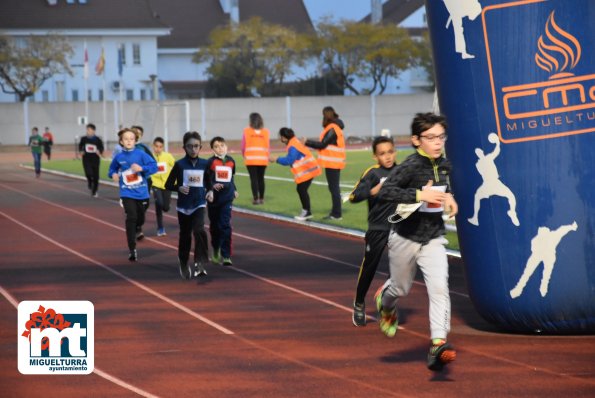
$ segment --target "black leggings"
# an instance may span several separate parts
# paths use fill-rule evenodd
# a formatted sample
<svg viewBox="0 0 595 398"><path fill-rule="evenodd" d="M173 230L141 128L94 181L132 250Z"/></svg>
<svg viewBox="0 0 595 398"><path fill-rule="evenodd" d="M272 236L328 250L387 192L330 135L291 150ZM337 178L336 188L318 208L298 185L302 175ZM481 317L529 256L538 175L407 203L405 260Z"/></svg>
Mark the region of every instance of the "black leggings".
<svg viewBox="0 0 595 398"><path fill-rule="evenodd" d="M340 169L335 169L325 168L325 173L328 185L329 190L331 194L332 202L332 209L330 215L338 218L342 216L342 207L340 187Z"/></svg>
<svg viewBox="0 0 595 398"><path fill-rule="evenodd" d="M155 209L157 224L159 229L163 228L163 212L168 212L170 208L171 191L165 190L159 188L153 187L152 189L155 202Z"/></svg>
<svg viewBox="0 0 595 398"><path fill-rule="evenodd" d="M360 270L357 282L355 302L362 305L365 301L365 297L374 278L375 274L388 240L389 232L388 230L384 231L368 230L365 235L365 248L364 257L360 266Z"/></svg>
<svg viewBox="0 0 595 398"><path fill-rule="evenodd" d="M82 156L82 161L85 174L88 183L88 187L94 195L97 192L99 180L100 159L98 155L94 154L86 154Z"/></svg>
<svg viewBox="0 0 595 398"><path fill-rule="evenodd" d="M180 230L178 252L178 258L182 264L186 264L189 260L189 256L192 243L192 236L194 236L195 243L194 258L194 263L204 263L208 262L208 240L206 232L204 228L205 208L201 207L189 215L187 215L178 211L178 219Z"/></svg>
<svg viewBox="0 0 595 398"><path fill-rule="evenodd" d="M265 185L265 181L264 177L265 175L265 171L267 166L245 166L247 167L250 178L252 194L254 200L260 199L264 199Z"/></svg>
<svg viewBox="0 0 595 398"><path fill-rule="evenodd" d="M301 204L302 204L302 209L303 209L309 212L311 211L310 198L308 192L308 190L313 180L311 179L298 184L297 185L297 190Z"/></svg>
<svg viewBox="0 0 595 398"><path fill-rule="evenodd" d="M136 232L140 231L145 221L145 212L148 205L148 198L146 199L140 200L128 198L121 198L126 215L126 222L125 220L127 242L129 250L134 250L136 247Z"/></svg>

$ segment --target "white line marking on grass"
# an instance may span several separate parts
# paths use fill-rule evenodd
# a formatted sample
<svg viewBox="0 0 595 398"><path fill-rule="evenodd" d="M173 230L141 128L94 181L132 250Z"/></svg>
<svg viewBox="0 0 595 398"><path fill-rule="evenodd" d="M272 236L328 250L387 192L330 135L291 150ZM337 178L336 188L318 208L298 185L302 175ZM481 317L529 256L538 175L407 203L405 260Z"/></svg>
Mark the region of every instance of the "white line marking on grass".
<svg viewBox="0 0 595 398"><path fill-rule="evenodd" d="M96 367L94 367L93 373L117 385L135 393L141 396L149 398L158 398L158 396L145 391L126 382L118 378L107 373ZM0 285L0 294L11 304L18 310L18 301L6 290Z"/></svg>
<svg viewBox="0 0 595 398"><path fill-rule="evenodd" d="M43 239L68 252L89 262L102 268L124 280L170 305L188 314L198 320L216 329L225 334L232 335L234 332L203 316L193 311L187 307L167 297L145 285L130 278L108 266L56 241L48 236L39 232L5 213L0 210L0 214L14 223L35 234ZM115 226L105 223L106 225ZM51 204L51 202L46 202Z"/></svg>

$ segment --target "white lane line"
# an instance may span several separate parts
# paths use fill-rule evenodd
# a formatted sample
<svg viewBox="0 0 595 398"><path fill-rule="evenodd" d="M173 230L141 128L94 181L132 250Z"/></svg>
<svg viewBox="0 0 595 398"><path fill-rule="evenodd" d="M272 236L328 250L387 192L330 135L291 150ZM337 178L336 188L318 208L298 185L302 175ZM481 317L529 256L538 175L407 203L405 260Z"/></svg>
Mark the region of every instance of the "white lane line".
<svg viewBox="0 0 595 398"><path fill-rule="evenodd" d="M339 264L348 266L359 270L360 265L347 262L320 254L299 249L269 241L243 234L233 232L233 236L256 242L288 251L322 259ZM80 212L34 196L27 193L0 183L0 186L7 188L25 195L34 199L38 200L74 213L120 230L123 231L126 229L114 225ZM62 185L41 181L45 184L58 187L62 189L66 189L84 195L81 191L61 186ZM157 244L168 247L174 247L158 240L148 237L144 238ZM450 293L468 299L470 295L450 289ZM377 274L388 277L388 273L377 270ZM420 286L425 286L424 282L414 281L413 283ZM175 216L164 214L165 217L177 220ZM119 202L101 197L101 199L110 202L117 203ZM154 212L151 208L149 211Z"/></svg>
<svg viewBox="0 0 595 398"><path fill-rule="evenodd" d="M130 278L108 266L56 241L48 236L39 232L14 218L5 213L0 210L0 214L14 223L35 234L43 239L68 252L106 270L115 275L170 305L188 314L198 320L216 329L225 334L230 335L234 334L234 332L213 321L193 311L187 307L167 297L145 285Z"/></svg>
<svg viewBox="0 0 595 398"><path fill-rule="evenodd" d="M150 393L128 383L118 378L107 373L96 367L94 367L93 373L94 373L110 382L135 393L141 396L148 398L159 398L158 396ZM6 290L0 285L0 294L11 304L18 310L18 301Z"/></svg>

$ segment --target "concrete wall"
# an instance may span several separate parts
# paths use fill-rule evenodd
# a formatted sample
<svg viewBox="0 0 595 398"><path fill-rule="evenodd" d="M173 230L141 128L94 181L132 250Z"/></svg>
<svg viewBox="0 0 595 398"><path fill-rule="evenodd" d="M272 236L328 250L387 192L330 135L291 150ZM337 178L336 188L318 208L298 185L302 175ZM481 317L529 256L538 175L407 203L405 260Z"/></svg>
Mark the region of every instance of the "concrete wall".
<svg viewBox="0 0 595 398"><path fill-rule="evenodd" d="M328 105L333 106L346 125L345 132L346 136L363 136L378 135L382 129L390 129L392 136L409 134L409 125L414 113L432 111L433 94L412 94L408 95L385 95L376 97L362 96L331 96L276 98L220 99L188 100L189 118L189 129L198 131L208 139L218 134L230 140L240 139L243 129L248 123L248 117L251 112L259 112L263 117L266 125L275 137L279 127L291 126L298 136L317 137L321 130L322 108ZM77 117L84 115L84 102L67 102L63 103L10 103L0 104L0 144L5 145L21 145L25 143L31 128L36 125L42 133L45 126L49 126L55 137L55 142L62 144L72 143L76 136L84 135L85 127L77 124ZM130 101L122 104L123 116L121 125L128 126L140 123L145 129L145 142L158 135L163 136L167 130L170 141L180 141L186 129L186 107L184 101L168 101L166 108L155 102ZM119 102L106 102L105 122L102 102L90 102L89 107L89 121L97 125L97 134L114 142L119 124L120 106ZM28 114L28 124L24 123L26 109ZM166 112L168 123L164 123Z"/></svg>

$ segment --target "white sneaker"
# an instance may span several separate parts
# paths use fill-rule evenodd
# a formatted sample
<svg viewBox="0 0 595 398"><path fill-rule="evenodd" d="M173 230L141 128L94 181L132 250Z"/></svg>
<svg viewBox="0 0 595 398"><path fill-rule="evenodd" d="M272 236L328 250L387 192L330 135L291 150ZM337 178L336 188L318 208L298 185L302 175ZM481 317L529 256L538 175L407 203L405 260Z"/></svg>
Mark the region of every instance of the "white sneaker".
<svg viewBox="0 0 595 398"><path fill-rule="evenodd" d="M314 217L313 216L310 211L304 210L303 209L300 215L298 215L294 216L294 219L301 221L305 221L310 219Z"/></svg>

